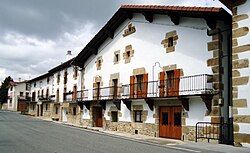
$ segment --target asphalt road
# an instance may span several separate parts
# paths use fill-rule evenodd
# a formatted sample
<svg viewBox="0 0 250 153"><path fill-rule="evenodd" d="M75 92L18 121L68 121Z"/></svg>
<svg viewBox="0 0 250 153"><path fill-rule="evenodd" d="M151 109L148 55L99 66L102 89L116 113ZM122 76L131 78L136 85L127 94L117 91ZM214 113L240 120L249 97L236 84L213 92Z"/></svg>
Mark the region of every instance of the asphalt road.
<svg viewBox="0 0 250 153"><path fill-rule="evenodd" d="M0 153L164 153L169 152L173 153L188 152L182 150L174 149L153 145L142 143L120 138L114 137L108 135L96 133L81 129L68 127L58 124L51 122L44 121L37 119L10 112L0 112Z"/></svg>

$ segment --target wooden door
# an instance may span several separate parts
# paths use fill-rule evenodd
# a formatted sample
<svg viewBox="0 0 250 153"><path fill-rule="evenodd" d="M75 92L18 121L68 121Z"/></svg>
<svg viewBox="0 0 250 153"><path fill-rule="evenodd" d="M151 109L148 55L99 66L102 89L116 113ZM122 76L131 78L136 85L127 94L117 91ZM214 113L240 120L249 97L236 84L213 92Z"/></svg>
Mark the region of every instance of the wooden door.
<svg viewBox="0 0 250 153"><path fill-rule="evenodd" d="M159 130L159 136L161 137L177 139L181 139L181 107L177 107L177 106L175 107L160 107L159 114L160 119Z"/></svg>
<svg viewBox="0 0 250 153"><path fill-rule="evenodd" d="M39 105L41 106L40 111L40 116L43 116L43 104Z"/></svg>
<svg viewBox="0 0 250 153"><path fill-rule="evenodd" d="M179 94L179 89L180 73L180 69L175 69L177 70L167 71L167 86L166 84L167 90L167 96L178 96Z"/></svg>
<svg viewBox="0 0 250 153"><path fill-rule="evenodd" d="M93 116L95 121L96 127L102 127L102 108L100 107L95 107L94 110L94 116Z"/></svg>

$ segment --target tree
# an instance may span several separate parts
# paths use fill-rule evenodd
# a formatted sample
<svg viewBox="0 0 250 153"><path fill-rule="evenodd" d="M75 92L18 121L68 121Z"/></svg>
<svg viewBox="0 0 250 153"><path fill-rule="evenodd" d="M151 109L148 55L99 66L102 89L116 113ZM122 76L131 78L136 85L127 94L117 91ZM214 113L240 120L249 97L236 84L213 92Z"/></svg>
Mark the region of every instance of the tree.
<svg viewBox="0 0 250 153"><path fill-rule="evenodd" d="M8 97L8 93L9 83L13 81L13 79L9 76L7 77L6 77L4 81L2 83L0 89L0 103L4 103L7 102Z"/></svg>

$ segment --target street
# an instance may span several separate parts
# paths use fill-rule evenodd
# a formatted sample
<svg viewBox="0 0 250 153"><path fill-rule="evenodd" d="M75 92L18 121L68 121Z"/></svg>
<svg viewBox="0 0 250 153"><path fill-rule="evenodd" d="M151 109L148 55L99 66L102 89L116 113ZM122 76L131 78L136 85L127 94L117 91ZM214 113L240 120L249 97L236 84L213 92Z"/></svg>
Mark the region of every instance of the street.
<svg viewBox="0 0 250 153"><path fill-rule="evenodd" d="M190 150L180 149L173 147L169 146L163 146L145 143L114 137L96 132L92 132L84 129L68 127L63 125L26 116L23 116L17 113L7 112L0 111L0 152L3 153L164 153L169 152L173 153L190 152L211 152L207 150Z"/></svg>
<svg viewBox="0 0 250 153"><path fill-rule="evenodd" d="M74 128L67 127L50 122L48 122L20 115L20 114L8 112L0 112L0 152L3 153L78 153L82 152L89 153L123 153L134 152L139 153L152 152L163 153L170 149L160 147L147 145L145 144L122 139L112 137L78 129ZM171 150L171 152L181 152L177 150Z"/></svg>

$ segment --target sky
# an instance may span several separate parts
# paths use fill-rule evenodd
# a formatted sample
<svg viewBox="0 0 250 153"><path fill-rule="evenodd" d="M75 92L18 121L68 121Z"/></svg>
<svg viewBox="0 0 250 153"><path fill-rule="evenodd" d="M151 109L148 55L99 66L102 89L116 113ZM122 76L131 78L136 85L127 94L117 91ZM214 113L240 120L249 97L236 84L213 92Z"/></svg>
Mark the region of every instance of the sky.
<svg viewBox="0 0 250 153"><path fill-rule="evenodd" d="M0 0L0 78L0 82L4 80L5 77L10 76L16 81L20 78L23 80L28 80L46 73L51 69L61 63L66 61L66 52L70 49L72 52L73 56L76 56L93 37L105 24L118 9L123 4L143 4L166 5L197 6L211 6L222 7L223 5L217 0L88 0Z"/></svg>

